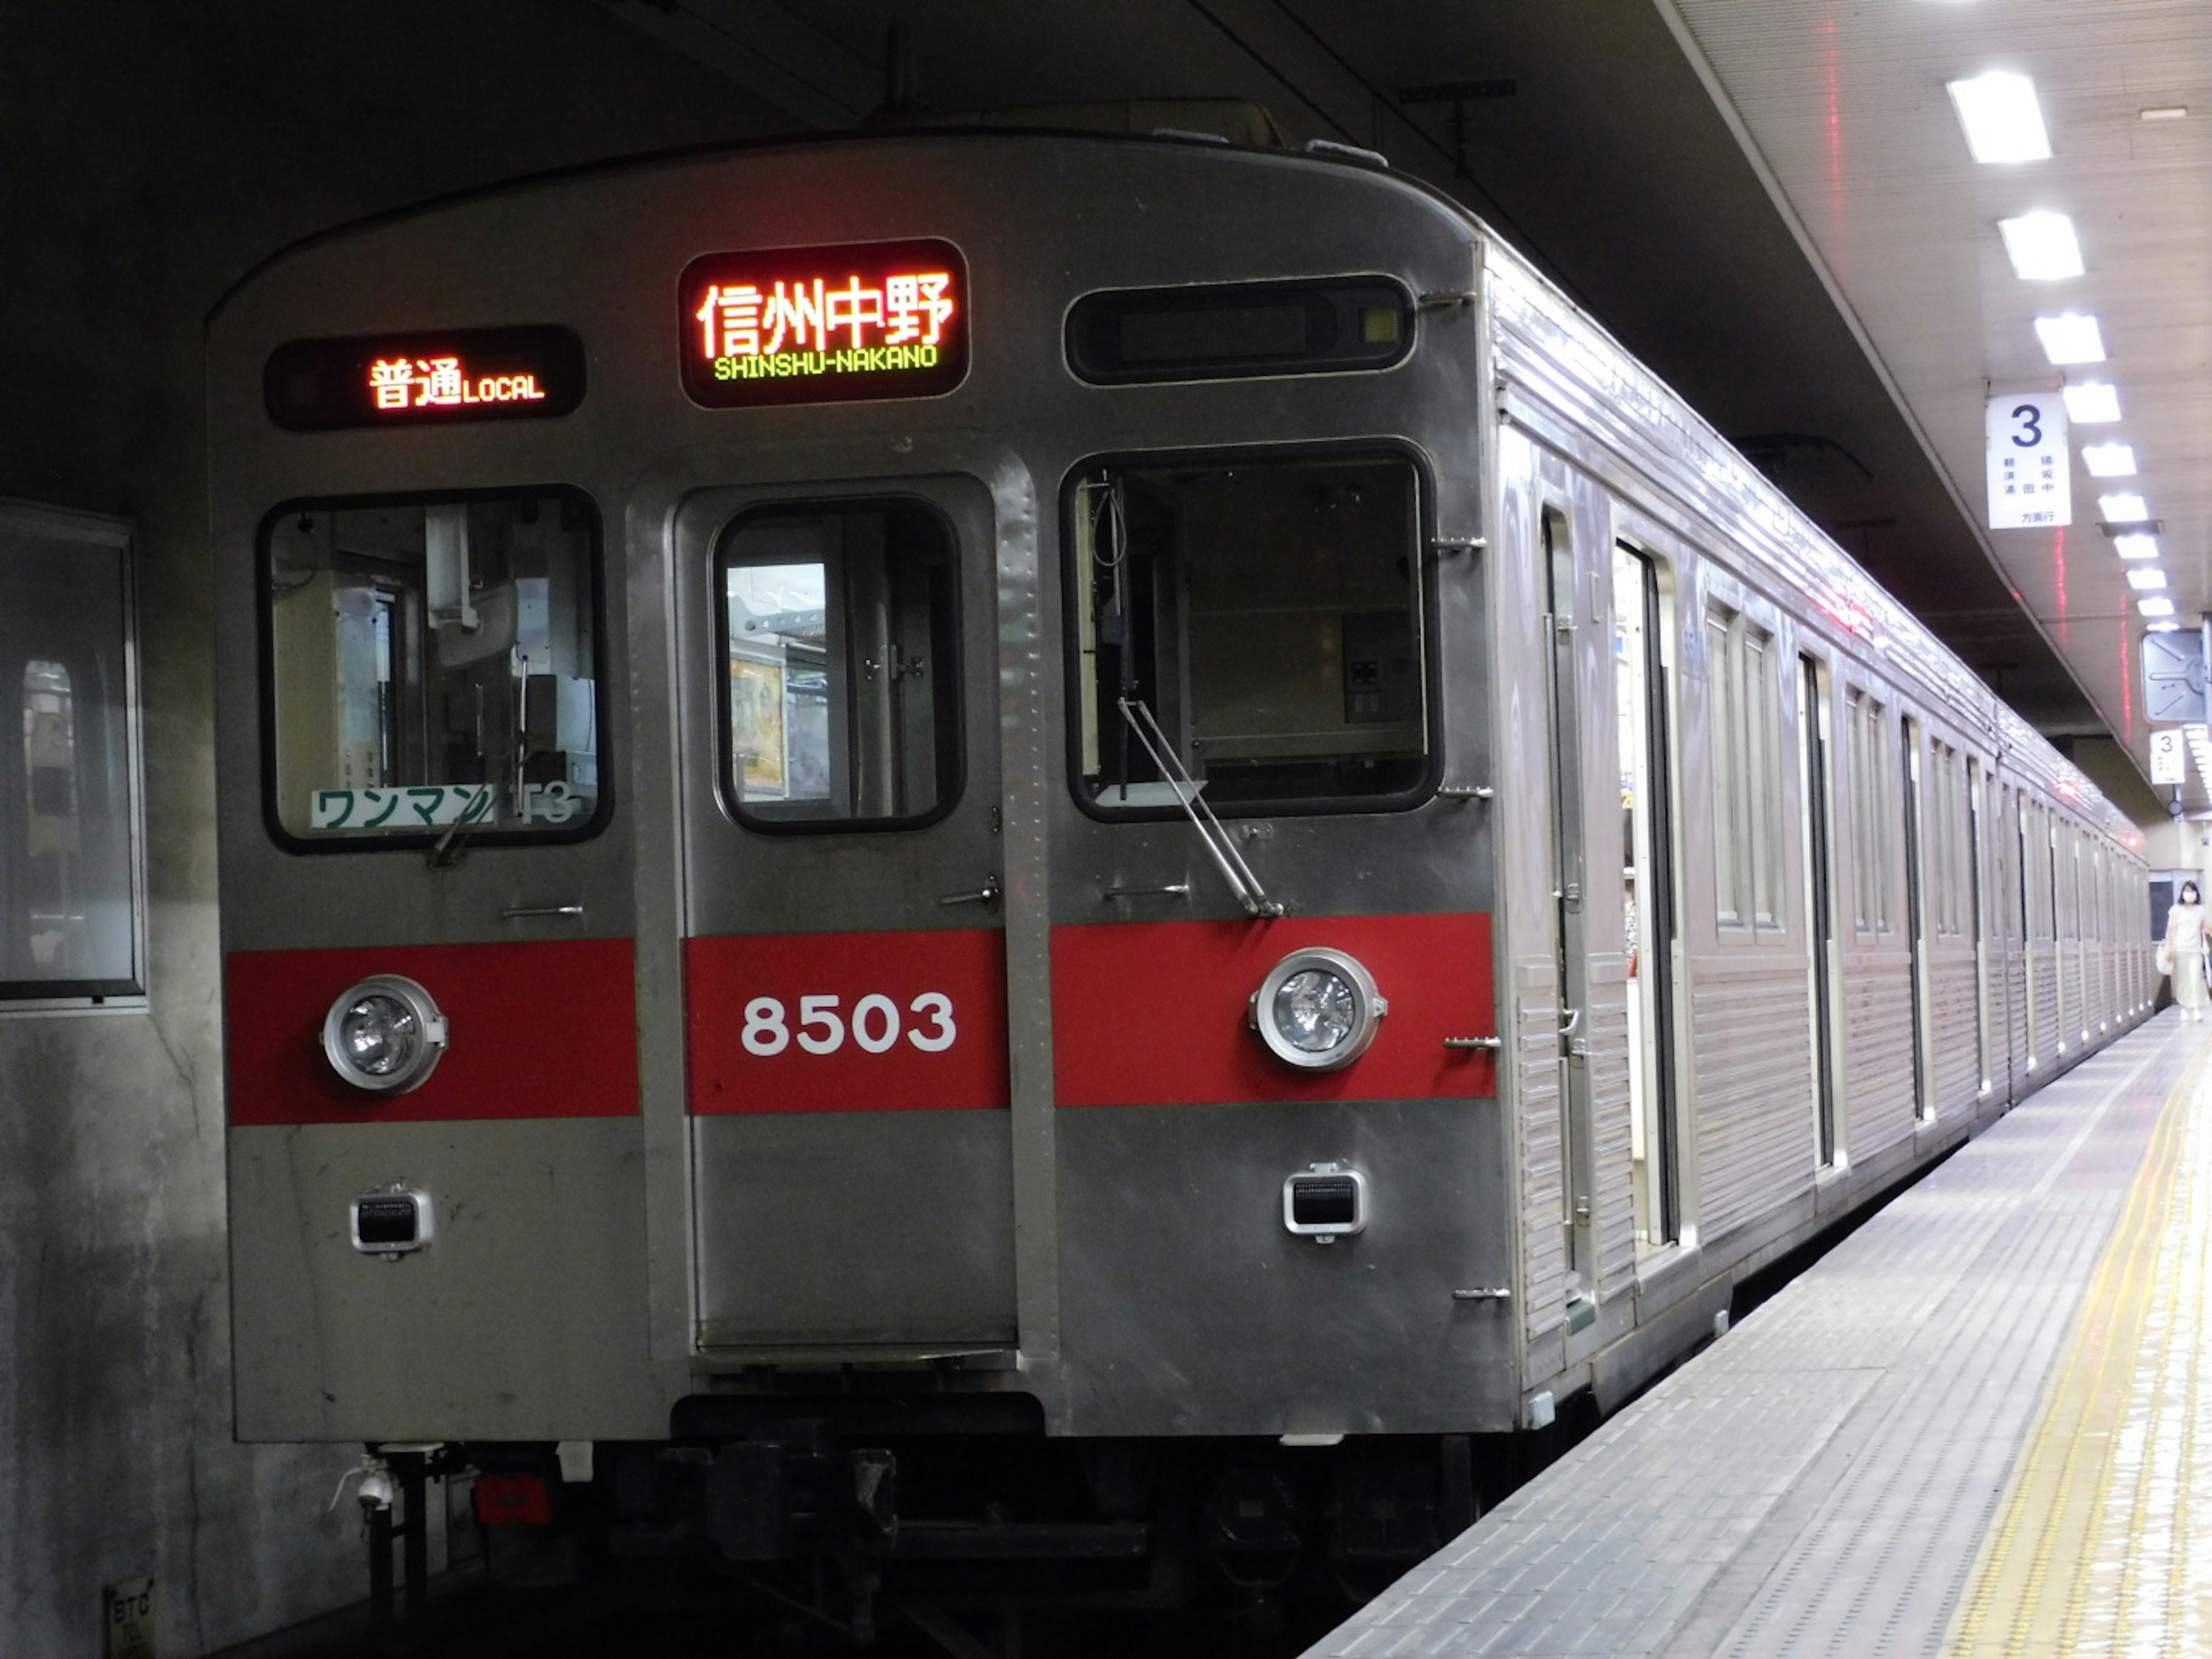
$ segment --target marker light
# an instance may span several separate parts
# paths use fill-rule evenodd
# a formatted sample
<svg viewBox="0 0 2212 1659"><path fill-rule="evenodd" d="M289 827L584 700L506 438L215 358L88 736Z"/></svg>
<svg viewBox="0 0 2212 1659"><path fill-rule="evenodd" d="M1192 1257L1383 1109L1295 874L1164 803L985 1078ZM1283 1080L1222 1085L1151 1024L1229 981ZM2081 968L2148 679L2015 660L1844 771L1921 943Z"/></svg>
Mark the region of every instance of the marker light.
<svg viewBox="0 0 2212 1659"><path fill-rule="evenodd" d="M1364 966L1343 951L1318 947L1293 951L1268 972L1250 1000L1249 1020L1265 1047L1278 1058L1300 1069L1326 1071L1348 1066L1370 1046L1388 1006Z"/></svg>
<svg viewBox="0 0 2212 1659"><path fill-rule="evenodd" d="M2154 568L2136 568L2126 570L2125 575L2130 587L2138 591L2158 590L2166 587L2166 580L2163 571Z"/></svg>
<svg viewBox="0 0 2212 1659"><path fill-rule="evenodd" d="M2052 154L2033 80L2025 75L1992 70L1977 76L1947 82L1972 157L1978 163L2009 163L2048 159Z"/></svg>
<svg viewBox="0 0 2212 1659"><path fill-rule="evenodd" d="M2098 496L2098 502L2100 512L2107 521L2117 523L2139 523L2150 518L2145 499L2136 493L2122 492Z"/></svg>
<svg viewBox="0 0 2212 1659"><path fill-rule="evenodd" d="M2069 418L2075 424L2107 423L2122 418L2117 388L2108 383L2086 382L2064 387L2063 394Z"/></svg>
<svg viewBox="0 0 2212 1659"><path fill-rule="evenodd" d="M2068 313L2056 316L2035 318L2034 326L2049 361L2055 365L2102 362L2106 357L2098 319L2092 314Z"/></svg>
<svg viewBox="0 0 2212 1659"><path fill-rule="evenodd" d="M2084 266L2078 240L2070 218L2063 213L2038 211L1998 222L2006 251L2017 276L2023 280L2057 280L2083 275Z"/></svg>
<svg viewBox="0 0 2212 1659"><path fill-rule="evenodd" d="M395 1094L410 1091L426 1080L447 1046L448 1024L426 990L414 981L398 975L376 975L357 983L332 1003L321 1034L325 1054L340 1078L352 1086L373 1093Z"/></svg>
<svg viewBox="0 0 2212 1659"><path fill-rule="evenodd" d="M2157 538L2153 535L2130 532L2114 538L2115 549L2123 560L2135 560L2154 558L2159 555Z"/></svg>
<svg viewBox="0 0 2212 1659"><path fill-rule="evenodd" d="M2134 475L2137 470L2132 447L2119 443L2086 446L2081 453L2083 461L2091 475L2098 477L2123 477Z"/></svg>
<svg viewBox="0 0 2212 1659"><path fill-rule="evenodd" d="M2166 617L2174 615L2174 607L2172 600L2163 597L2152 596L2137 600L2138 613L2147 617Z"/></svg>

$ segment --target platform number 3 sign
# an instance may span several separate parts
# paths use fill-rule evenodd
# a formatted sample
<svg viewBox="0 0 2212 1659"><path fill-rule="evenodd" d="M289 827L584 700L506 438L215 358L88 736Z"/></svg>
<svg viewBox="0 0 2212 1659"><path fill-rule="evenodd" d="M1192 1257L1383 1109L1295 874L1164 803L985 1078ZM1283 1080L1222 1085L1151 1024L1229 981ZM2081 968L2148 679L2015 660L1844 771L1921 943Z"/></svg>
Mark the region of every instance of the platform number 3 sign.
<svg viewBox="0 0 2212 1659"><path fill-rule="evenodd" d="M1990 529L2054 528L2070 525L2070 462L2066 410L2061 395L2052 391L1991 396L1986 406L1985 423L1989 501L1988 524Z"/></svg>

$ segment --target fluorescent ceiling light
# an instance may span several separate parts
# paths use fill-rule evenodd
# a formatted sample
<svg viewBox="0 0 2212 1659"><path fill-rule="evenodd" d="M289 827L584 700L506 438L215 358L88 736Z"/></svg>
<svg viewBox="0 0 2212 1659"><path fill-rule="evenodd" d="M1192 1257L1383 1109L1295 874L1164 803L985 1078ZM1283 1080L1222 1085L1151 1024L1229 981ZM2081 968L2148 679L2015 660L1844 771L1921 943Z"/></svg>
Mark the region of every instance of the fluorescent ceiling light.
<svg viewBox="0 0 2212 1659"><path fill-rule="evenodd" d="M2144 498L2136 494L2123 492L2098 496L2098 507L2106 520L2114 523L2137 523L2150 518Z"/></svg>
<svg viewBox="0 0 2212 1659"><path fill-rule="evenodd" d="M2087 382L2064 386L2063 395L2069 418L2075 424L2108 423L2121 419L2121 412L2116 387L2107 383Z"/></svg>
<svg viewBox="0 0 2212 1659"><path fill-rule="evenodd" d="M2130 445L2114 442L2085 447L2081 452L2082 459L2089 472L2095 477L2132 477L2137 470L2133 450Z"/></svg>
<svg viewBox="0 0 2212 1659"><path fill-rule="evenodd" d="M2155 568L2147 567L2127 569L2125 574L2130 586L2137 591L2160 590L2166 586L2166 574Z"/></svg>
<svg viewBox="0 0 2212 1659"><path fill-rule="evenodd" d="M2054 280L2081 276L2085 266L2073 223L2066 215L2050 211L2038 211L1998 222L2006 251L2017 276L2025 280Z"/></svg>
<svg viewBox="0 0 2212 1659"><path fill-rule="evenodd" d="M2033 82L2027 76L1994 70L1972 77L1947 82L1974 161L1983 163L2021 162L2050 158L2051 150Z"/></svg>
<svg viewBox="0 0 2212 1659"><path fill-rule="evenodd" d="M2128 533L2115 538L2115 549L2123 560L2141 560L2158 557L2158 546L2155 536L2142 533Z"/></svg>
<svg viewBox="0 0 2212 1659"><path fill-rule="evenodd" d="M2138 613L2147 617L2167 617L2175 614L2172 600L2163 597L2151 596L2137 600Z"/></svg>
<svg viewBox="0 0 2212 1659"><path fill-rule="evenodd" d="M2052 317L2038 317L2033 324L2051 363L2057 365L2105 361L2106 353L2097 318L2091 314L2068 313Z"/></svg>
<svg viewBox="0 0 2212 1659"><path fill-rule="evenodd" d="M2147 122L2180 120L2186 118L2189 110L2184 106L2170 106L2146 108L2139 112L2139 119Z"/></svg>

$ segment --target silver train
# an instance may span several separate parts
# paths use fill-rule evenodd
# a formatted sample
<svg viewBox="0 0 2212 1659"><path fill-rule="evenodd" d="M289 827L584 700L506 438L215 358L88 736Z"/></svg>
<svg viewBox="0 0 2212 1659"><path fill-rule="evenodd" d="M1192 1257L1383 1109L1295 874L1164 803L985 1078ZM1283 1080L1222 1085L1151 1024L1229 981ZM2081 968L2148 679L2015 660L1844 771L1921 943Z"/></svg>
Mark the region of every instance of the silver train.
<svg viewBox="0 0 2212 1659"><path fill-rule="evenodd" d="M599 1553L732 1563L863 1631L873 1594L1158 1599L1328 1573L1370 1587L1468 1522L1498 1461L1572 1401L1617 1402L1712 1334L1736 1286L2148 1013L2154 989L2134 833L2096 792L1654 378L1459 205L1358 155L1004 131L869 136L626 164L511 186L325 235L253 272L216 313L209 339L237 1428L246 1440L361 1442L471 1468L495 1571L551 1577Z"/></svg>

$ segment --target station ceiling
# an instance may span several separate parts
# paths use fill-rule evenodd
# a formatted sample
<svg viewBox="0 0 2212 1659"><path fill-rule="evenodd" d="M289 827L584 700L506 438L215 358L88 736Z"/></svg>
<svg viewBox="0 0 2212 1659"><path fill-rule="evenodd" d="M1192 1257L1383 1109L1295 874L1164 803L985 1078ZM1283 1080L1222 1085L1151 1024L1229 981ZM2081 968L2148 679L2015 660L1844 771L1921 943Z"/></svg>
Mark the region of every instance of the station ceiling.
<svg viewBox="0 0 2212 1659"><path fill-rule="evenodd" d="M1808 514L2140 822L2163 817L2172 791L2149 789L2140 657L2144 598L2170 599L2174 622L2191 629L2212 600L2212 13L2198 0L1125 0L1113 7L1035 0L963 0L915 9L889 0L601 0L612 12L718 71L801 129L854 126L885 102L891 24L899 21L912 55L912 100L942 113L1101 100L1233 97L1264 104L1290 135L1367 146L1460 198L1534 260L1763 468ZM2044 530L1984 529L1986 402L2089 380L2117 387L2121 419L2074 429L2071 526ZM2046 160L1975 162L1947 83L1997 68L2032 78L2050 141ZM2037 210L2069 215L2083 257L2080 276L2030 281L2014 275L1997 222ZM2054 368L2039 345L2034 319L2069 311L2099 318L2106 361ZM2160 556L2123 562L2100 496L2142 495ZM2133 448L2134 477L2090 477L2079 452L2110 441ZM2206 778L2194 775L2180 805L2207 807ZM2129 569L2161 571L2164 590L2130 586Z"/></svg>

